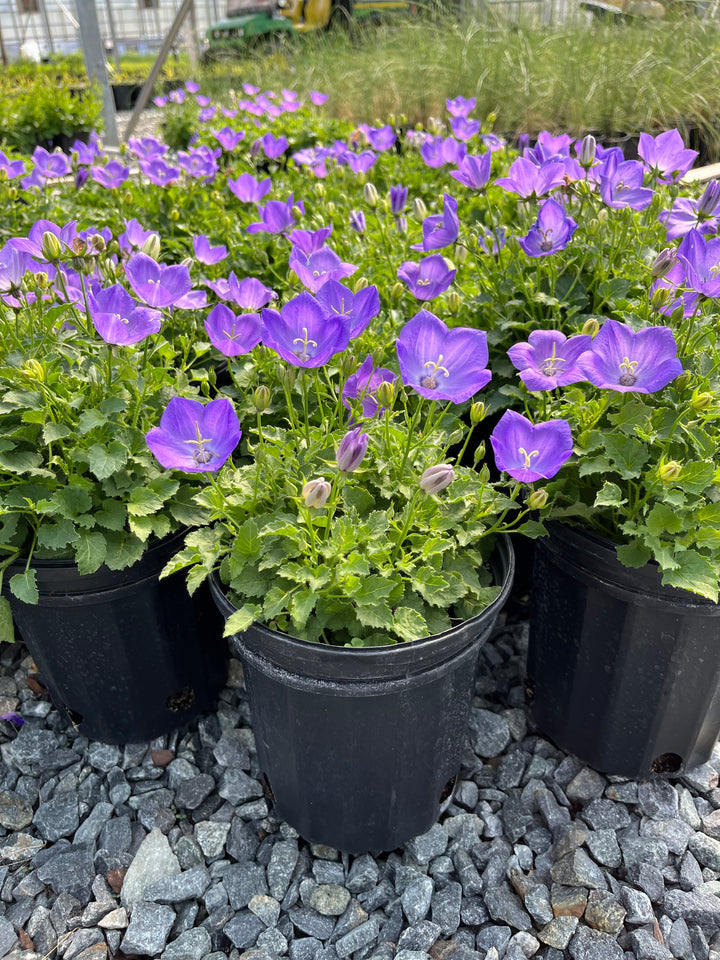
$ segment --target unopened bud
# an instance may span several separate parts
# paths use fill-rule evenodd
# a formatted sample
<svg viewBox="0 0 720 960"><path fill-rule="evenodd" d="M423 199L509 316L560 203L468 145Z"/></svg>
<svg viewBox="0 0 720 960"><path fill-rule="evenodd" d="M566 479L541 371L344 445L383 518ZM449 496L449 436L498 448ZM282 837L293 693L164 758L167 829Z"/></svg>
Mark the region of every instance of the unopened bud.
<svg viewBox="0 0 720 960"><path fill-rule="evenodd" d="M421 476L419 483L420 488L426 493L431 494L435 494L443 490L454 480L455 476L453 468L450 464L440 464L426 469Z"/></svg>
<svg viewBox="0 0 720 960"><path fill-rule="evenodd" d="M476 424L482 421L486 414L486 406L484 402L480 401L476 401L471 405L470 412L470 419L471 423Z"/></svg>
<svg viewBox="0 0 720 960"><path fill-rule="evenodd" d="M7 170L4 168L0 168L0 183L5 182L9 179Z"/></svg>
<svg viewBox="0 0 720 960"><path fill-rule="evenodd" d="M132 204L134 200L133 194L129 191L126 191L123 195L123 201L127 204Z"/></svg>
<svg viewBox="0 0 720 960"><path fill-rule="evenodd" d="M151 233L142 244L141 251L156 261L160 255L161 245L159 234Z"/></svg>
<svg viewBox="0 0 720 960"><path fill-rule="evenodd" d="M467 259L468 252L466 247L461 244L455 244L453 252L453 258L456 264L463 264Z"/></svg>
<svg viewBox="0 0 720 960"><path fill-rule="evenodd" d="M49 231L45 231L42 236L41 247L43 255L47 261L53 261L61 258L63 254L63 247L57 236Z"/></svg>
<svg viewBox="0 0 720 960"><path fill-rule="evenodd" d="M50 279L48 274L44 271L38 271L34 276L36 284L40 289L47 289L50 284Z"/></svg>
<svg viewBox="0 0 720 960"><path fill-rule="evenodd" d="M106 243L103 237L99 234L93 234L90 239L90 246L93 253L97 255L102 254L106 249Z"/></svg>
<svg viewBox="0 0 720 960"><path fill-rule="evenodd" d="M324 197L326 193L325 186L322 182L316 182L314 185L314 191L318 197Z"/></svg>
<svg viewBox="0 0 720 960"><path fill-rule="evenodd" d="M679 478L683 467L676 461L669 461L658 468L658 477L665 483L671 482Z"/></svg>
<svg viewBox="0 0 720 960"><path fill-rule="evenodd" d="M18 196L18 191L16 187L12 186L7 189L7 195L9 200L14 202Z"/></svg>
<svg viewBox="0 0 720 960"><path fill-rule="evenodd" d="M404 294L406 288L403 283L398 281L393 286L391 289L391 298L395 301L399 301Z"/></svg>
<svg viewBox="0 0 720 960"><path fill-rule="evenodd" d="M41 363L36 358L30 358L25 362L21 368L21 373L25 378L42 382L45 380L45 370Z"/></svg>
<svg viewBox="0 0 720 960"><path fill-rule="evenodd" d="M271 394L269 389L266 385L262 384L255 389L253 397L253 401L255 408L258 413L261 413L270 407Z"/></svg>
<svg viewBox="0 0 720 960"><path fill-rule="evenodd" d="M354 472L360 465L366 453L369 441L369 435L362 432L361 428L356 428L344 436L336 451L336 462L340 471L346 473Z"/></svg>
<svg viewBox="0 0 720 960"><path fill-rule="evenodd" d="M334 202L330 200L325 203L325 208L327 212L330 216L334 215L336 211L336 206Z"/></svg>
<svg viewBox="0 0 720 960"><path fill-rule="evenodd" d="M651 299L651 305L653 310L659 313L665 308L672 299L674 295L671 290L667 288L660 287L653 292Z"/></svg>
<svg viewBox="0 0 720 960"><path fill-rule="evenodd" d="M688 372L684 372L674 380L673 385L677 391L682 391L689 385L690 381L690 375Z"/></svg>
<svg viewBox="0 0 720 960"><path fill-rule="evenodd" d="M677 261L677 252L672 248L665 248L656 257L651 266L651 275L654 279L658 279L666 275L672 267Z"/></svg>
<svg viewBox="0 0 720 960"><path fill-rule="evenodd" d="M365 288L370 284L366 276L361 276L353 283L353 288L354 294Z"/></svg>
<svg viewBox="0 0 720 960"><path fill-rule="evenodd" d="M262 144L260 140L256 139L252 144L250 148L250 157L255 160L259 155L262 148Z"/></svg>
<svg viewBox="0 0 720 960"><path fill-rule="evenodd" d="M379 201L378 191L371 182L366 182L363 188L363 194L365 202L372 208L376 208Z"/></svg>
<svg viewBox="0 0 720 960"><path fill-rule="evenodd" d="M475 450L473 457L473 464L477 465L480 461L484 459L486 452L486 445L485 441L481 441ZM481 478L485 483L489 478L489 471L485 464L480 472Z"/></svg>
<svg viewBox="0 0 720 960"><path fill-rule="evenodd" d="M542 489L533 490L529 496L527 502L528 509L535 510L542 509L547 504L548 498L547 490L540 488Z"/></svg>
<svg viewBox="0 0 720 960"><path fill-rule="evenodd" d="M280 376L282 381L286 388L290 391L293 389L296 379L296 370L294 367L287 365L282 366Z"/></svg>
<svg viewBox="0 0 720 960"><path fill-rule="evenodd" d="M301 208L296 204L291 208L291 213L294 220L298 221L303 217L303 212Z"/></svg>
<svg viewBox="0 0 720 960"><path fill-rule="evenodd" d="M340 371L342 379L345 380L357 371L357 360L355 356L352 352L345 352L340 359Z"/></svg>
<svg viewBox="0 0 720 960"><path fill-rule="evenodd" d="M393 381L381 381L376 390L377 400L382 407L389 409L393 408L395 400L395 387Z"/></svg>
<svg viewBox="0 0 720 960"><path fill-rule="evenodd" d="M579 158L580 165L586 169L592 166L595 159L597 145L595 137L588 133L582 140Z"/></svg>
<svg viewBox="0 0 720 960"><path fill-rule="evenodd" d="M453 314L457 314L460 309L462 302L459 294L455 289L448 292L447 301L449 311Z"/></svg>
<svg viewBox="0 0 720 960"><path fill-rule="evenodd" d="M302 494L306 507L313 509L319 509L325 506L331 491L331 484L326 480L322 478L316 478L305 484L302 490Z"/></svg>
<svg viewBox="0 0 720 960"><path fill-rule="evenodd" d="M180 212L178 208L172 207L168 214L169 219L173 222L178 222L180 218Z"/></svg>
<svg viewBox="0 0 720 960"><path fill-rule="evenodd" d="M720 183L716 180L712 180L707 183L703 193L698 202L697 209L698 219L706 219L713 216L720 202Z"/></svg>
<svg viewBox="0 0 720 960"><path fill-rule="evenodd" d="M708 409L712 404L714 399L712 394L706 391L700 392L696 389L693 394L690 405L694 411L702 411Z"/></svg>
<svg viewBox="0 0 720 960"><path fill-rule="evenodd" d="M427 216L427 209L425 203L419 196L413 199L412 207L413 215L417 220L422 222Z"/></svg>
<svg viewBox="0 0 720 960"><path fill-rule="evenodd" d="M599 321L595 318L589 318L583 325L581 332L582 335L588 335L594 338L600 329Z"/></svg>

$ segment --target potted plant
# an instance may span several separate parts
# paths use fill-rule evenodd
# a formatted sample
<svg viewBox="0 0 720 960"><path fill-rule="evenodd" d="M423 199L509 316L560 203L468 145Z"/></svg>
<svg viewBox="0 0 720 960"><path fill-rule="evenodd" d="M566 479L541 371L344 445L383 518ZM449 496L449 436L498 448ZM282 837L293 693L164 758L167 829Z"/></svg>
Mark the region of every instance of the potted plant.
<svg viewBox="0 0 720 960"><path fill-rule="evenodd" d="M548 531L537 543L527 676L532 715L543 733L599 770L644 779L655 773L677 773L707 760L720 730L720 672L718 584L720 573L720 492L717 462L717 372L720 362L717 331L698 301L699 263L711 255L716 243L693 233L676 265L684 275L669 287L655 288L651 303L670 312L667 324L645 304L649 322L628 324L611 319L586 325L586 333L568 337L554 330L534 331L527 342L511 347L510 356L526 386L526 410L530 415L564 419L571 427L575 454L553 480L534 492L542 506L532 534ZM501 441L494 435L492 441L503 465ZM524 421L523 415L510 412L502 420Z"/></svg>
<svg viewBox="0 0 720 960"><path fill-rule="evenodd" d="M205 463L209 485L195 500L211 513L212 524L187 535L185 547L165 573L188 569L191 590L208 577L244 667L261 772L278 816L293 824L305 838L347 850L391 849L430 828L450 796L459 767L478 651L509 592L513 569L512 550L504 531L525 520L533 504L518 505L519 484L491 484L488 469L457 466L484 407L474 402L469 430L457 415L490 378L485 333L447 325L424 309L404 325L394 346L368 328L378 292L362 285L358 293L328 279L315 296L303 292L278 309L240 316L223 307L207 319L210 336L231 356L244 437L234 464L226 462L242 428L229 398L222 418L178 396L146 439L162 465L183 471ZM543 466L549 477L570 454L568 428L550 423ZM360 365L347 348L351 336L369 353ZM460 446L455 466L449 462L448 450Z"/></svg>
<svg viewBox="0 0 720 960"><path fill-rule="evenodd" d="M116 262L104 258L105 241L99 233L80 235L74 222L62 228L40 220L27 237L11 240L3 250L0 289L1 360L0 365L0 510L4 598L54 700L82 733L107 742L135 742L156 737L211 707L226 675L226 655L219 622L209 597L190 602L180 577L159 583L157 575L176 549L187 527L204 520L203 511L191 501L196 488L189 477L179 479L162 470L146 448L143 434L173 392L189 389L187 374L160 332L164 315L190 285L186 267L163 267L146 254L136 254L124 267L134 293L118 282Z"/></svg>

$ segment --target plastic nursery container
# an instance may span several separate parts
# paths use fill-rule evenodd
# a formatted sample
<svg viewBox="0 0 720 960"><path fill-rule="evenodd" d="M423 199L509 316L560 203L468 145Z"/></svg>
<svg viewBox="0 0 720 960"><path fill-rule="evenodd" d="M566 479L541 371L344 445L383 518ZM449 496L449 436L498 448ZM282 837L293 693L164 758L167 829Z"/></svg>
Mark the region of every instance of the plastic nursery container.
<svg viewBox="0 0 720 960"><path fill-rule="evenodd" d="M638 570L621 566L611 543L575 528L553 523L549 537L537 539L527 676L532 717L543 734L599 771L645 780L653 774L678 774L708 760L720 730L720 605L689 592L662 586L659 568L653 562Z"/></svg>
<svg viewBox="0 0 720 960"><path fill-rule="evenodd" d="M200 714L212 711L227 674L228 647L222 636L222 621L207 588L190 597L181 573L159 581L159 572L182 544L184 531L153 544L136 564L117 572L104 566L91 575L80 575L73 561L34 560L40 596L38 605L24 603L7 593L16 625L58 710L85 736L108 743L144 742L171 731ZM24 567L24 561L10 566L9 576Z"/></svg>
<svg viewBox="0 0 720 960"><path fill-rule="evenodd" d="M394 849L430 828L450 800L458 773L467 729L478 654L510 592L515 562L508 536L499 537L491 562L496 582L502 585L500 595L479 615L442 634L419 641L372 648L335 647L296 639L257 624L232 640L242 660L260 767L277 816L294 826L304 838L353 853ZM226 617L234 611L216 578L210 583L216 601Z"/></svg>

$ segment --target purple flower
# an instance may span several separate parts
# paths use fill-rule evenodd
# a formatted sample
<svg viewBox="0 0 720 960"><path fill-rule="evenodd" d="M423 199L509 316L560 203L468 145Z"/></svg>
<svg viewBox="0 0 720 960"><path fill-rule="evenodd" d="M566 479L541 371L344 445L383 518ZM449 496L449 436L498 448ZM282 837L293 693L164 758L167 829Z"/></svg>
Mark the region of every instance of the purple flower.
<svg viewBox="0 0 720 960"><path fill-rule="evenodd" d="M540 209L537 220L525 237L519 238L519 243L524 252L531 257L537 257L546 256L564 249L577 228L577 224L571 217L567 216L562 205L551 198L545 201Z"/></svg>
<svg viewBox="0 0 720 960"><path fill-rule="evenodd" d="M696 229L705 235L716 234L720 225L720 215L715 215L720 199L720 183L713 179L706 186L702 196L697 200L686 197L680 197L676 198L671 209L662 211L659 215L659 220L666 225L666 240L671 240L683 237L692 229Z"/></svg>
<svg viewBox="0 0 720 960"><path fill-rule="evenodd" d="M133 138L129 139L128 144L129 150L139 159L148 160L161 158L170 148L153 137L146 137L144 138Z"/></svg>
<svg viewBox="0 0 720 960"><path fill-rule="evenodd" d="M44 179L54 179L69 175L73 171L68 157L61 151L51 153L39 146L35 148L32 157L36 170Z"/></svg>
<svg viewBox="0 0 720 960"><path fill-rule="evenodd" d="M354 339L366 329L372 319L379 313L380 307L379 293L376 287L371 285L363 288L355 294L348 288L333 278L324 283L317 293L316 299L325 309L327 313L338 316L344 319L348 328L350 339Z"/></svg>
<svg viewBox="0 0 720 960"><path fill-rule="evenodd" d="M138 297L151 307L165 308L174 304L190 291L191 283L188 267L184 265L167 266L158 263L148 255L141 252L134 255L126 264L125 271L131 287Z"/></svg>
<svg viewBox="0 0 720 960"><path fill-rule="evenodd" d="M720 261L720 238L705 239L699 230L691 230L683 240L682 248L678 250L678 256L685 269L685 279L684 286L711 299L720 296L720 276L718 276Z"/></svg>
<svg viewBox="0 0 720 960"><path fill-rule="evenodd" d="M282 156L288 148L288 141L285 136L276 137L271 133L267 133L261 139L261 144L267 158L276 160Z"/></svg>
<svg viewBox="0 0 720 960"><path fill-rule="evenodd" d="M280 312L266 308L262 310L263 334L263 343L278 353L281 358L294 365L309 368L322 366L333 356L346 348L349 342L348 326L342 317L328 313L322 305L309 293L303 292L285 305Z"/></svg>
<svg viewBox="0 0 720 960"><path fill-rule="evenodd" d="M396 341L396 348L403 382L425 397L434 400L448 400L458 404L466 401L489 382L492 373L487 369L488 351L486 334L482 331L466 328L449 329L438 317L423 309L403 327Z"/></svg>
<svg viewBox="0 0 720 960"><path fill-rule="evenodd" d="M205 326L211 342L218 350L226 356L231 357L249 353L262 339L262 319L257 313L251 313L238 316L224 304L218 304L210 312L205 321Z"/></svg>
<svg viewBox="0 0 720 960"><path fill-rule="evenodd" d="M289 269L296 273L302 284L313 293L317 293L328 280L340 280L353 274L358 268L354 265L342 262L338 256L328 247L324 247L319 250L308 255L304 254L298 247L293 247L289 260Z"/></svg>
<svg viewBox="0 0 720 960"><path fill-rule="evenodd" d="M344 158L346 163L356 173L366 173L374 164L379 156L372 151L367 150L357 154L351 151L347 151Z"/></svg>
<svg viewBox="0 0 720 960"><path fill-rule="evenodd" d="M657 279L650 288L649 295L651 299L658 289L668 290L673 296L659 309L659 313L670 317L677 307L682 307L684 317L690 316L695 312L699 299L699 293L687 290L686 270L687 256L694 257L693 248L697 239L693 236L697 231L691 230L683 239L678 247L676 261L665 274Z"/></svg>
<svg viewBox="0 0 720 960"><path fill-rule="evenodd" d="M453 468L450 464L440 464L428 468L424 471L418 483L421 490L430 495L439 493L455 480L455 474Z"/></svg>
<svg viewBox="0 0 720 960"><path fill-rule="evenodd" d="M513 364L521 373L521 379L530 391L543 391L585 380L585 374L576 364L578 357L592 346L592 338L587 335L580 335L568 338L559 331L547 330L534 330L528 337L529 342L516 344L507 351Z"/></svg>
<svg viewBox="0 0 720 960"><path fill-rule="evenodd" d="M507 239L505 228L499 227L494 230L486 229L484 235L478 238L478 244L485 253L496 256L504 248Z"/></svg>
<svg viewBox="0 0 720 960"><path fill-rule="evenodd" d="M573 142L573 138L565 133L558 136L553 136L547 131L541 131L539 135L534 150L534 152L539 164L552 157L568 157L570 154L570 149Z"/></svg>
<svg viewBox="0 0 720 960"><path fill-rule="evenodd" d="M292 158L295 163L309 167L314 175L321 178L326 177L328 173L325 161L329 158L334 157L334 153L327 148L317 147L311 147L296 152L292 154Z"/></svg>
<svg viewBox="0 0 720 960"><path fill-rule="evenodd" d="M600 176L600 194L603 201L606 205L615 208L629 207L639 211L645 209L652 201L653 191L642 186L644 171L643 164L637 161L618 161L614 155L604 161Z"/></svg>
<svg viewBox="0 0 720 960"><path fill-rule="evenodd" d="M245 202L259 204L262 199L268 194L272 186L272 182L269 177L259 183L253 176L248 173L243 173L237 180L227 179L227 183L230 189L241 202Z"/></svg>
<svg viewBox="0 0 720 960"><path fill-rule="evenodd" d="M490 151L478 156L468 155L462 159L456 171L451 171L450 176L471 189L478 190L484 189L487 185L490 177L492 156Z"/></svg>
<svg viewBox="0 0 720 960"><path fill-rule="evenodd" d="M19 727L24 725L25 722L21 715L16 712L13 711L0 715L0 719Z"/></svg>
<svg viewBox="0 0 720 960"><path fill-rule="evenodd" d="M452 137L445 138L439 137L427 137L420 148L420 154L426 165L432 168L438 168L446 164L458 164L466 154L467 150L464 143L459 143Z"/></svg>
<svg viewBox="0 0 720 960"><path fill-rule="evenodd" d="M0 150L0 171L4 173L7 179L12 179L22 175L24 172L24 160L11 160Z"/></svg>
<svg viewBox="0 0 720 960"><path fill-rule="evenodd" d="M111 161L104 166L94 166L89 169L93 180L102 186L108 189L117 189L129 178L129 170L118 161Z"/></svg>
<svg viewBox="0 0 720 960"><path fill-rule="evenodd" d="M471 111L475 108L476 102L475 98L466 99L461 96L451 99L446 99L446 107L449 114L453 117L467 117Z"/></svg>
<svg viewBox="0 0 720 960"><path fill-rule="evenodd" d="M395 216L399 216L404 210L407 202L408 188L400 185L390 187L390 197L391 213Z"/></svg>
<svg viewBox="0 0 720 960"><path fill-rule="evenodd" d="M196 82L191 80L185 81L185 88L189 93L194 94L198 92L200 88L199 84Z"/></svg>
<svg viewBox="0 0 720 960"><path fill-rule="evenodd" d="M436 250L454 244L459 234L459 222L457 212L457 201L450 195L446 193L444 197L443 215L433 215L425 218L422 225L423 235L422 243L412 245L411 249L423 251Z"/></svg>
<svg viewBox="0 0 720 960"><path fill-rule="evenodd" d="M137 343L152 334L158 333L161 327L162 319L160 311L140 306L119 283L88 295L88 306L93 325L101 337L108 343L122 346Z"/></svg>
<svg viewBox="0 0 720 960"><path fill-rule="evenodd" d="M214 151L205 146L193 148L188 152L178 151L177 160L181 168L192 177L207 182L213 181L219 169ZM220 147L217 154L221 153Z"/></svg>
<svg viewBox="0 0 720 960"><path fill-rule="evenodd" d="M422 301L430 301L447 290L453 281L457 271L449 268L442 254L431 254L424 258L418 263L411 261L404 262L398 270L397 276L406 283L410 291L415 298Z"/></svg>
<svg viewBox="0 0 720 960"><path fill-rule="evenodd" d="M266 232L275 234L283 232L295 224L293 213L294 200L292 192L287 201L270 201L263 207L259 206L258 211L262 219L249 225L246 229L249 233ZM304 213L304 205L301 201L297 205Z"/></svg>
<svg viewBox="0 0 720 960"><path fill-rule="evenodd" d="M222 244L212 248L206 235L200 235L193 238L193 247L195 258L200 262L206 265L213 265L221 261L227 257L228 253L227 248Z"/></svg>
<svg viewBox="0 0 720 960"><path fill-rule="evenodd" d="M154 158L147 160L139 160L139 165L141 170L150 181L157 186L167 186L173 183L179 179L181 174L180 168L171 165L161 158Z"/></svg>
<svg viewBox="0 0 720 960"><path fill-rule="evenodd" d="M562 418L534 425L527 418L512 410L506 410L491 435L491 440L498 469L506 472L519 482L529 483L539 479L551 479L572 454L572 437L568 422Z"/></svg>
<svg viewBox="0 0 720 960"><path fill-rule="evenodd" d="M140 224L137 219L133 218L129 220L125 220L125 231L118 237L118 242L121 249L126 250L140 249L150 236L159 236L155 231L145 230Z"/></svg>
<svg viewBox="0 0 720 960"><path fill-rule="evenodd" d="M310 91L310 98L312 103L316 106L320 106L324 104L327 100L329 95L328 94L316 91Z"/></svg>
<svg viewBox="0 0 720 960"><path fill-rule="evenodd" d="M228 298L242 309L251 310L258 310L276 297L273 291L256 278L246 277L239 281L232 271L228 279Z"/></svg>
<svg viewBox="0 0 720 960"><path fill-rule="evenodd" d="M698 152L685 148L682 137L677 129L663 132L654 138L646 133L641 133L638 152L643 159L648 170L657 174L659 182L663 183L676 182L682 178L692 166L698 156Z"/></svg>
<svg viewBox="0 0 720 960"><path fill-rule="evenodd" d="M561 158L551 159L544 162L539 166L526 157L518 157L511 166L507 177L494 180L496 185L525 199L535 199L545 195L563 183L565 175L565 167Z"/></svg>
<svg viewBox="0 0 720 960"><path fill-rule="evenodd" d="M42 263L48 262L43 249L43 234L52 233L60 242L61 246L69 253L73 241L77 236L77 221L73 221L61 227L48 220L41 219L36 221L29 231L27 238L14 238L9 241L13 246Z"/></svg>
<svg viewBox="0 0 720 960"><path fill-rule="evenodd" d="M592 347L578 358L578 364L589 381L600 388L623 392L651 393L660 390L682 373L682 365L676 354L677 349L673 333L669 327L659 326L645 328L636 333L628 326L618 321L607 319L592 342Z"/></svg>
<svg viewBox="0 0 720 960"><path fill-rule="evenodd" d="M361 211L351 211L349 219L349 225L356 233L363 235L366 230L366 221L365 214Z"/></svg>
<svg viewBox="0 0 720 960"><path fill-rule="evenodd" d="M385 408L380 408L375 394L380 383L385 382L395 383L396 375L387 368L374 368L371 356L369 354L356 372L347 378L342 391L342 400L347 409L351 409L350 399L362 400L362 417L368 419L382 415Z"/></svg>
<svg viewBox="0 0 720 960"><path fill-rule="evenodd" d="M365 127L364 131L368 141L373 150L383 152L391 149L394 145L396 141L396 134L392 127L388 124L380 128Z"/></svg>
<svg viewBox="0 0 720 960"><path fill-rule="evenodd" d="M146 441L151 451L163 467L193 473L218 470L228 459L240 440L241 432L237 416L230 401L224 398L212 400L205 406L199 401L174 396L170 401L161 418L160 426L151 429L146 435Z"/></svg>
<svg viewBox="0 0 720 960"><path fill-rule="evenodd" d="M369 441L369 436L362 432L362 428L358 427L344 436L336 452L336 460L338 467L341 472L349 473L355 471L360 465L366 453Z"/></svg>
<svg viewBox="0 0 720 960"><path fill-rule="evenodd" d="M466 142L476 136L480 133L481 125L479 121L470 120L465 117L451 118L450 125L454 137L461 141Z"/></svg>
<svg viewBox="0 0 720 960"><path fill-rule="evenodd" d="M325 242L332 232L332 225L321 228L315 231L306 231L298 229L293 230L286 236L290 243L304 254L309 255L320 250L324 247Z"/></svg>
<svg viewBox="0 0 720 960"><path fill-rule="evenodd" d="M21 282L25 274L28 255L16 247L12 241L8 241L0 250L0 295L19 290Z"/></svg>

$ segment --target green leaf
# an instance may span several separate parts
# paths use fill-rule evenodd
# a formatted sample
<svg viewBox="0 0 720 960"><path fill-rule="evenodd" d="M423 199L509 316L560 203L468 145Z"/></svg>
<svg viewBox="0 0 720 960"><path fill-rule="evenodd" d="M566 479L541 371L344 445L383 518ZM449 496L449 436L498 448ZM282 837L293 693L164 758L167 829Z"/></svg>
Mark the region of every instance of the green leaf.
<svg viewBox="0 0 720 960"><path fill-rule="evenodd" d="M97 427L104 425L107 421L106 417L98 410L92 409L83 412L78 418L77 433L82 436L86 434Z"/></svg>
<svg viewBox="0 0 720 960"><path fill-rule="evenodd" d="M118 397L110 397L103 400L100 405L100 412L107 416L121 412L127 408L127 401L124 400Z"/></svg>
<svg viewBox="0 0 720 960"><path fill-rule="evenodd" d="M361 518L365 516L373 506L375 501L371 494L362 487L348 484L344 487L342 496L345 503L350 507L354 507Z"/></svg>
<svg viewBox="0 0 720 960"><path fill-rule="evenodd" d="M515 532L534 540L547 534L547 530L542 521L528 520L516 528Z"/></svg>
<svg viewBox="0 0 720 960"><path fill-rule="evenodd" d="M78 567L78 572L82 575L93 573L101 566L105 559L107 551L107 544L104 534L97 532L88 532L82 531L74 548Z"/></svg>
<svg viewBox="0 0 720 960"><path fill-rule="evenodd" d="M263 544L258 534L258 528L256 520L251 517L244 522L235 536L233 547L233 559L243 559L247 561L254 559L262 552Z"/></svg>
<svg viewBox="0 0 720 960"><path fill-rule="evenodd" d="M359 586L350 593L353 600L359 605L363 605L374 604L389 597L395 586L394 582L378 575L370 575L361 580Z"/></svg>
<svg viewBox="0 0 720 960"><path fill-rule="evenodd" d="M12 643L15 639L12 612L9 601L6 597L0 597L0 643Z"/></svg>
<svg viewBox="0 0 720 960"><path fill-rule="evenodd" d="M579 463L579 474L581 477L595 473L604 473L610 471L610 462L608 458L600 456L599 457L585 458Z"/></svg>
<svg viewBox="0 0 720 960"><path fill-rule="evenodd" d="M696 461L684 464L679 479L675 481L676 485L681 487L684 491L696 494L702 494L712 483L715 472L715 465L711 462Z"/></svg>
<svg viewBox="0 0 720 960"><path fill-rule="evenodd" d="M639 540L634 540L629 544L621 545L616 548L618 558L623 565L632 568L639 568L646 565L650 560L652 555L650 549Z"/></svg>
<svg viewBox="0 0 720 960"><path fill-rule="evenodd" d="M33 569L28 569L24 573L15 575L10 578L9 585L12 594L20 600L27 603L36 604L39 599L39 594L36 581L35 572Z"/></svg>
<svg viewBox="0 0 720 960"><path fill-rule="evenodd" d="M384 603L358 605L356 609L356 615L358 620L365 626L376 628L393 629L393 615L388 605Z"/></svg>
<svg viewBox="0 0 720 960"><path fill-rule="evenodd" d="M677 554L678 565L676 569L671 571L663 571L663 584L681 588L708 598L714 602L718 602L718 578L714 567L707 559L691 550Z"/></svg>
<svg viewBox="0 0 720 960"><path fill-rule="evenodd" d="M263 615L266 620L272 620L281 613L286 611L288 607L290 598L290 593L286 588L276 585L270 589L266 595L263 607Z"/></svg>
<svg viewBox="0 0 720 960"><path fill-rule="evenodd" d="M622 496L622 492L616 484L605 481L602 488L597 494L594 502L594 506L620 506L626 503L627 499Z"/></svg>
<svg viewBox="0 0 720 960"><path fill-rule="evenodd" d="M102 508L94 512L94 517L97 525L107 529L118 531L124 529L125 524L127 517L127 511L125 505L119 501L107 499L102 502Z"/></svg>
<svg viewBox="0 0 720 960"><path fill-rule="evenodd" d="M0 467L12 473L34 473L40 466L42 462L42 457L37 451L29 450L14 450L0 453Z"/></svg>
<svg viewBox="0 0 720 960"><path fill-rule="evenodd" d="M683 520L681 516L667 504L659 503L655 503L649 513L646 521L648 529L652 535L659 535L664 532L677 533L683 529Z"/></svg>
<svg viewBox="0 0 720 960"><path fill-rule="evenodd" d="M605 439L605 446L607 453L613 462L616 469L624 479L632 478L640 476L642 468L649 458L649 451L644 444L632 437L609 435Z"/></svg>
<svg viewBox="0 0 720 960"><path fill-rule="evenodd" d="M410 641L420 639L429 635L426 622L422 615L416 610L409 607L400 607L395 610L393 617L393 629L403 640Z"/></svg>
<svg viewBox="0 0 720 960"><path fill-rule="evenodd" d="M103 480L110 476L117 470L124 466L128 458L128 450L116 440L107 445L97 443L92 445L87 452L89 467L98 480Z"/></svg>
<svg viewBox="0 0 720 960"><path fill-rule="evenodd" d="M129 517L129 526L132 533L145 543L153 532L153 517Z"/></svg>
<svg viewBox="0 0 720 960"><path fill-rule="evenodd" d="M261 606L254 604L245 604L233 613L226 621L223 634L224 637L229 637L243 632L257 620L261 613Z"/></svg>
<svg viewBox="0 0 720 960"><path fill-rule="evenodd" d="M92 498L88 490L77 484L70 484L54 492L54 502L58 509L59 514L68 519L76 520L79 516L87 513L92 508Z"/></svg>
<svg viewBox="0 0 720 960"><path fill-rule="evenodd" d="M44 424L43 433L43 438L46 443L51 443L59 439L66 437L72 433L71 428L67 424L61 423L48 422Z"/></svg>
<svg viewBox="0 0 720 960"><path fill-rule="evenodd" d="M315 606L317 598L315 594L306 590L301 590L293 596L290 605L290 610L293 622L298 629L302 629L306 624L309 616Z"/></svg>
<svg viewBox="0 0 720 960"><path fill-rule="evenodd" d="M146 487L137 487L132 490L127 507L128 513L132 516L148 516L162 509L163 503L162 499L155 493Z"/></svg>
<svg viewBox="0 0 720 960"><path fill-rule="evenodd" d="M112 570L119 570L124 569L136 562L142 557L145 551L145 544L138 538L132 534L127 534L123 531L118 534L111 532L106 536L106 554L104 562L107 567Z"/></svg>
<svg viewBox="0 0 720 960"><path fill-rule="evenodd" d="M77 534L74 523L69 519L64 518L57 522L44 522L39 526L37 543L39 547L54 550L61 550L67 547L77 539Z"/></svg>

